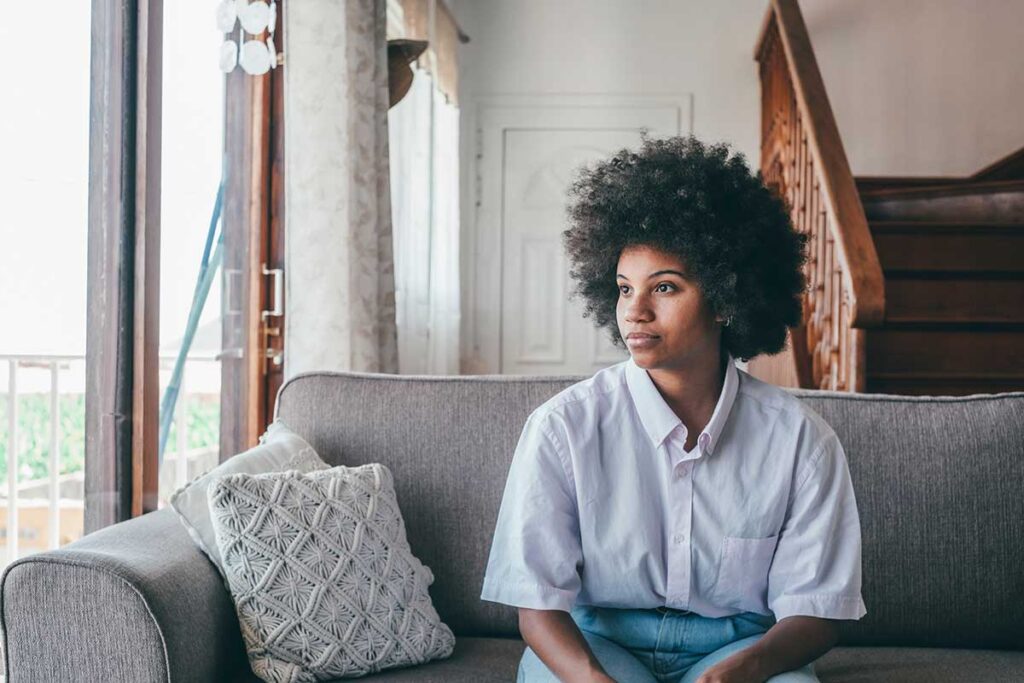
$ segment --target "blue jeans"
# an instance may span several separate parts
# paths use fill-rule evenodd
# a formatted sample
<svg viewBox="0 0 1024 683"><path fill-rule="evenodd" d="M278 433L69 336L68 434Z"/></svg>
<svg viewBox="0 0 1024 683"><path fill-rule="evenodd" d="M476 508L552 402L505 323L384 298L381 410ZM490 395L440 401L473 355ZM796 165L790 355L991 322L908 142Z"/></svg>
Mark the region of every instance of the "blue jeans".
<svg viewBox="0 0 1024 683"><path fill-rule="evenodd" d="M709 618L694 613L663 608L647 609L618 609L577 605L570 614L605 671L619 683L691 683L712 666L733 654L754 644L775 622L774 617L750 612L719 618ZM520 661L517 680L521 683L538 683L557 682L557 678L528 646ZM772 683L809 683L818 681L811 663L802 668L773 676L767 680Z"/></svg>

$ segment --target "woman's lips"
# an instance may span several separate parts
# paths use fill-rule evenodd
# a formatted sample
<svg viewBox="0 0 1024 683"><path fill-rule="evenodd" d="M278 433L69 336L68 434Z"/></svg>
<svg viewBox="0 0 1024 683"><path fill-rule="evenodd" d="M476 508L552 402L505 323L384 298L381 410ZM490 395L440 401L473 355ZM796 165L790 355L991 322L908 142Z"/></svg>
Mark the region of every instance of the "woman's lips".
<svg viewBox="0 0 1024 683"><path fill-rule="evenodd" d="M630 349L645 349L653 346L660 342L660 337L642 336L638 336L634 337L629 337L625 340Z"/></svg>

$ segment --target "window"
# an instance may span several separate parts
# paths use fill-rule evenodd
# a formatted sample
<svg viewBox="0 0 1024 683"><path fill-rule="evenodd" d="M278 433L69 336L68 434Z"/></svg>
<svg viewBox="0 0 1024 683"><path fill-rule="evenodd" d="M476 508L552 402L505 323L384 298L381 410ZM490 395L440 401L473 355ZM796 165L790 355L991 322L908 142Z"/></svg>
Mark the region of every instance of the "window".
<svg viewBox="0 0 1024 683"><path fill-rule="evenodd" d="M0 334L0 568L23 556L62 545L81 536L83 528L86 308L86 269L88 185L90 32L90 3L70 3L61 9L61 21L53 21L52 7L37 2L5 5L0 40L11 53L33 57L0 72L0 89L6 94L0 114L0 143L6 162L0 165L0 201L4 212L0 224L0 307L4 321ZM31 26L47 26L46 41L60 50L41 50L38 33L24 29Z"/></svg>
<svg viewBox="0 0 1024 683"><path fill-rule="evenodd" d="M54 22L43 4L21 3L8 8L0 33L9 49L34 56L18 68L4 70L0 83L7 95L0 135L6 156L0 181L4 212L0 307L7 322L0 337L0 544L3 562L67 543L92 530L157 508L187 478L254 443L271 413L276 365L266 346L281 347L281 301L274 298L283 245L280 215L272 199L282 174L270 172L281 156L281 68L256 78L237 69L225 77L218 64L221 35L208 0L96 0L62 8L62 21ZM227 176L217 233L224 235L218 263L212 252L206 306L188 323L222 171ZM164 432L166 458L159 457L160 407L185 340L190 340L175 408ZM39 50L38 38L24 26L45 26L51 50Z"/></svg>

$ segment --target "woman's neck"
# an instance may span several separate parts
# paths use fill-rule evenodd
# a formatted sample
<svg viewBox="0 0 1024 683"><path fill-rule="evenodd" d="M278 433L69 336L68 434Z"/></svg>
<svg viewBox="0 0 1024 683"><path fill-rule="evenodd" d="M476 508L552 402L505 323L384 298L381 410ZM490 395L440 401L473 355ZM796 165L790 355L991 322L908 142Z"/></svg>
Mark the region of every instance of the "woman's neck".
<svg viewBox="0 0 1024 683"><path fill-rule="evenodd" d="M651 369L647 372L663 398L687 428L686 450L692 448L701 432L709 422L719 399L724 382L726 355L717 349L712 357L680 367Z"/></svg>

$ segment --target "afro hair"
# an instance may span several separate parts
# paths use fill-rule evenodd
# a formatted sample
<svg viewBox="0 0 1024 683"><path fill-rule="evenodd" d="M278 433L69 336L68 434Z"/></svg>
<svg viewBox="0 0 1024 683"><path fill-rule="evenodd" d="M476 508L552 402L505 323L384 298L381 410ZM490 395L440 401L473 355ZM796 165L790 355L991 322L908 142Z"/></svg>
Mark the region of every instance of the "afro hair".
<svg viewBox="0 0 1024 683"><path fill-rule="evenodd" d="M615 279L619 255L627 246L646 245L679 256L715 314L730 321L722 330L722 349L743 360L762 354L776 354L784 348L787 328L801 324L806 236L793 228L785 201L763 184L761 174L752 175L742 154L731 152L727 144L705 144L693 136L652 139L644 132L639 150L622 149L610 158L579 170L570 188L569 228L562 233L575 286L572 296L583 298L585 318L592 316L597 327L609 330L613 344L624 349L615 314L620 291Z"/></svg>

